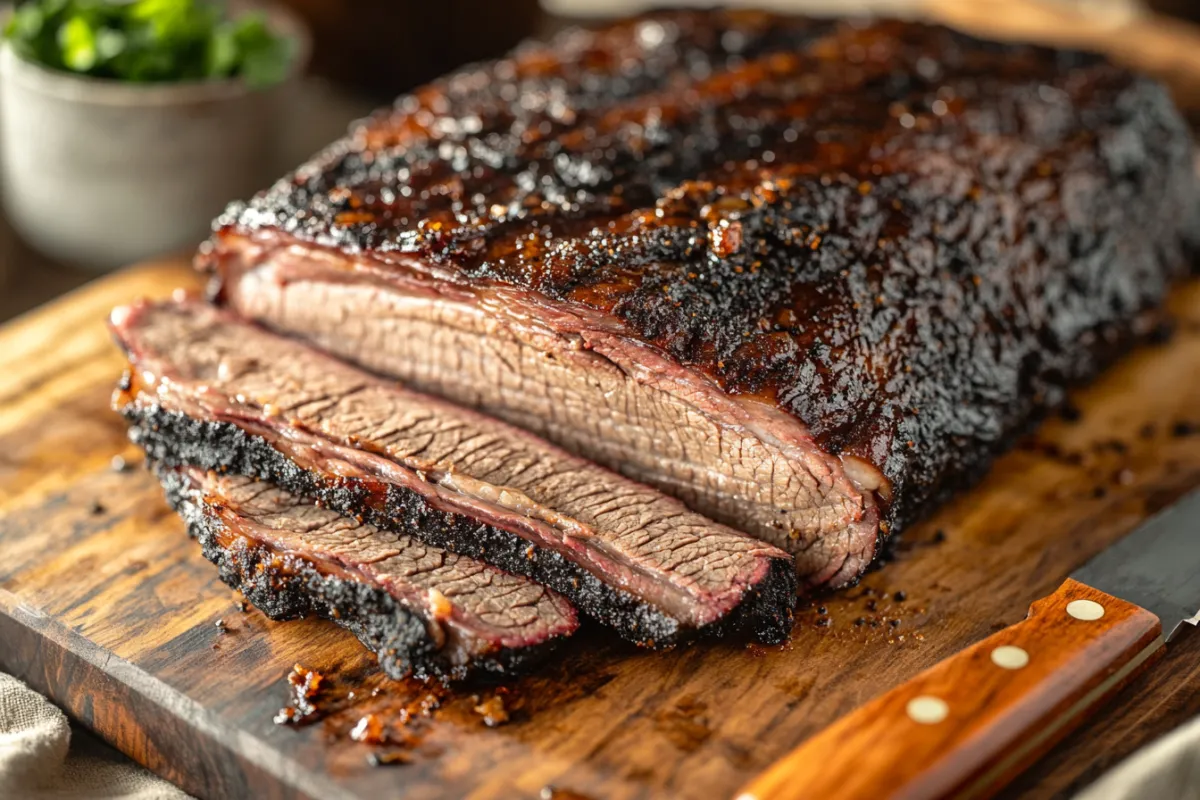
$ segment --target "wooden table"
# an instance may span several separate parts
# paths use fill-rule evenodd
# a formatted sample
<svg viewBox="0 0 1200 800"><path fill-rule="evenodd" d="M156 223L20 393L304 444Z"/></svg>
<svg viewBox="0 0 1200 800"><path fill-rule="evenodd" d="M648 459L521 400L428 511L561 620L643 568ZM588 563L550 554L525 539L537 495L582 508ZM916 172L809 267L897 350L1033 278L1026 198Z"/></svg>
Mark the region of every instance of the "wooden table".
<svg viewBox="0 0 1200 800"><path fill-rule="evenodd" d="M97 276L92 273L63 266L34 252L18 239L0 214L0 324L12 318L82 285Z"/></svg>

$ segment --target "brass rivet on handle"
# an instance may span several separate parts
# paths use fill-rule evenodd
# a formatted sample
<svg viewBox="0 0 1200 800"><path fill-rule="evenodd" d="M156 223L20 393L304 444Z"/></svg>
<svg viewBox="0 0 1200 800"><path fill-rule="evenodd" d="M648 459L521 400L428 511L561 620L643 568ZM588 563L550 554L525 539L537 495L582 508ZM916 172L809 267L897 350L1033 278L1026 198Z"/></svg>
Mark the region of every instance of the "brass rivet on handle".
<svg viewBox="0 0 1200 800"><path fill-rule="evenodd" d="M1021 669L1028 665L1030 658L1028 652L1022 648L1011 645L1004 645L994 648L991 652L990 657L992 662L1003 669L1014 670Z"/></svg>
<svg viewBox="0 0 1200 800"><path fill-rule="evenodd" d="M944 700L932 696L925 695L916 697L909 701L906 707L907 716L915 722L922 724L936 724L942 721L948 716L949 708Z"/></svg>
<svg viewBox="0 0 1200 800"><path fill-rule="evenodd" d="M1068 615L1080 621L1094 621L1103 617L1105 613L1104 607L1095 601L1085 599L1081 599L1070 602L1066 608Z"/></svg>

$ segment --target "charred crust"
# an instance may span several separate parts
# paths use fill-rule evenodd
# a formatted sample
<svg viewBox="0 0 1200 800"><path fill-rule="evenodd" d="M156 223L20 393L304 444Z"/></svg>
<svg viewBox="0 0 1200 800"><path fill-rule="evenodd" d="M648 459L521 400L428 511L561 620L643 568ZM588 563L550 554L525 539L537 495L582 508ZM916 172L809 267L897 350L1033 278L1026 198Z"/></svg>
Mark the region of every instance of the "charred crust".
<svg viewBox="0 0 1200 800"><path fill-rule="evenodd" d="M744 626L749 629L757 641L770 645L783 643L789 638L794 622L794 609L797 590L797 574L793 564L783 559L772 559L766 577L753 587L749 588L737 610L717 626L729 626L732 631Z"/></svg>
<svg viewBox="0 0 1200 800"><path fill-rule="evenodd" d="M377 527L412 535L426 543L484 561L508 572L526 576L562 594L581 611L641 646L660 648L681 644L700 636L727 636L745 631L770 644L785 640L791 628L791 611L795 604L796 574L790 559L771 559L767 574L755 585L747 588L742 603L723 619L698 629L685 626L659 609L605 583L558 553L534 546L534 557L529 558L530 542L515 535L464 516L435 509L421 495L393 484L371 486L355 479L328 480L293 463L259 436L251 435L231 423L197 420L159 406L132 402L120 409L130 426L130 439L143 448L151 460L171 467L190 466L269 480L288 492L310 498L339 513L358 517Z"/></svg>
<svg viewBox="0 0 1200 800"><path fill-rule="evenodd" d="M217 566L222 582L242 593L249 602L272 620L283 621L314 615L330 620L351 632L376 655L383 671L392 678L460 680L478 673L507 674L519 672L544 659L565 640L560 636L519 648L501 648L476 656L470 664L450 664L430 635L425 621L379 587L326 574L304 558L289 558L285 569L270 547L255 546L241 537L233 547L223 545L223 523L207 510L188 480L172 469L155 468L169 504L181 515L191 536L199 541L204 557Z"/></svg>

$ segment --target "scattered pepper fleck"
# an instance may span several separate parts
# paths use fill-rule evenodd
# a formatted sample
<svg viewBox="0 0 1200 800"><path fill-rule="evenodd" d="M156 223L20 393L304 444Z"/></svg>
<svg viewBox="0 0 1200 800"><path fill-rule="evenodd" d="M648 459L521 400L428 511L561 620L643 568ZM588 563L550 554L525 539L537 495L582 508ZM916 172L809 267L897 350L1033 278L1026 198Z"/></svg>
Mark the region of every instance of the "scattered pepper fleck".
<svg viewBox="0 0 1200 800"><path fill-rule="evenodd" d="M1062 419L1068 422L1077 422L1082 418L1082 413L1080 409L1072 403L1068 401L1062 405L1059 410L1059 414Z"/></svg>
<svg viewBox="0 0 1200 800"><path fill-rule="evenodd" d="M1174 324L1169 320L1162 320L1151 330L1147 338L1148 343L1155 345L1161 345L1169 343L1174 336L1175 330Z"/></svg>
<svg viewBox="0 0 1200 800"><path fill-rule="evenodd" d="M1200 425L1194 422L1181 420L1175 422L1172 426L1171 431L1172 437L1181 438L1193 435L1200 431Z"/></svg>

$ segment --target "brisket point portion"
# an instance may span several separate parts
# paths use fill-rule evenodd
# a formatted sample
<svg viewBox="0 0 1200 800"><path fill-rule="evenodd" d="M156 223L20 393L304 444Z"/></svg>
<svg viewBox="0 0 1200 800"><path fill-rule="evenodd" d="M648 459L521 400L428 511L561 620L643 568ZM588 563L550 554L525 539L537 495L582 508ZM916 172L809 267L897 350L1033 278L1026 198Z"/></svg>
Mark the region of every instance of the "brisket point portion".
<svg viewBox="0 0 1200 800"><path fill-rule="evenodd" d="M392 678L461 679L477 672L508 673L538 662L575 631L578 624L574 610L562 598L528 580L501 572L488 566L343 517L258 480L237 476L221 476L193 468L175 469L159 465L156 470L171 506L180 513L206 558L217 565L221 579L275 621L315 614L330 619L355 634L378 658L382 669Z"/></svg>
<svg viewBox="0 0 1200 800"><path fill-rule="evenodd" d="M184 301L114 311L114 331L131 357L135 376L117 404L132 426L131 437L157 461L256 476L343 513L530 577L565 595L579 608L644 646L668 646L702 634L722 634L745 628L766 641L781 642L790 630L796 578L790 557L783 552L700 517L675 500L556 449L528 433L375 378L298 344L244 324L201 303Z"/></svg>

